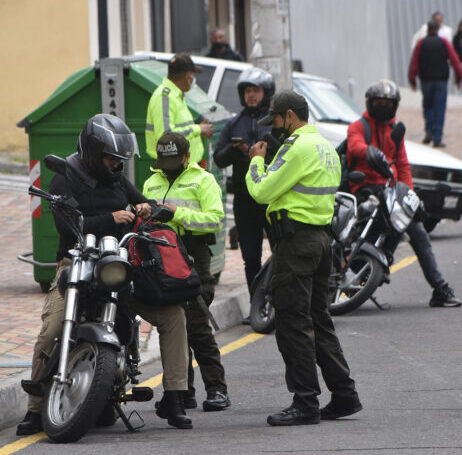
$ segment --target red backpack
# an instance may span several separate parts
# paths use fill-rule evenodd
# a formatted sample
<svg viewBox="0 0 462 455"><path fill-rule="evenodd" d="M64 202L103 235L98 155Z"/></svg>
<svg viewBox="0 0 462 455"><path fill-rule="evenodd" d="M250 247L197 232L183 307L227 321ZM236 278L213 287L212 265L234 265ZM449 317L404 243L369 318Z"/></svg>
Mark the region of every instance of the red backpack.
<svg viewBox="0 0 462 455"><path fill-rule="evenodd" d="M171 246L156 244L140 238L132 238L128 244L129 260L133 268L134 297L141 302L152 305L162 305L185 302L198 296L201 292L201 286L199 277L193 266L193 259L189 256L185 247L179 236L172 228L167 225L151 221L144 221L138 218L134 227L134 232L142 231L157 239L166 240Z"/></svg>

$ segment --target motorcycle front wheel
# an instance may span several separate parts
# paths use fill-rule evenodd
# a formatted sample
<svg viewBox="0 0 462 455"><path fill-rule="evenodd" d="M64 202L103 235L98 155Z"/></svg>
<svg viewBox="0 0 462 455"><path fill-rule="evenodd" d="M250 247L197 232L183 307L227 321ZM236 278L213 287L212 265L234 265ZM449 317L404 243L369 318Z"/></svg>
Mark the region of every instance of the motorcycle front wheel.
<svg viewBox="0 0 462 455"><path fill-rule="evenodd" d="M251 298L250 321L252 329L256 332L265 334L273 331L275 327L275 321L274 323L275 313L274 307L271 304L271 299L270 292L263 287L264 278L264 274L259 277L255 283L255 290Z"/></svg>
<svg viewBox="0 0 462 455"><path fill-rule="evenodd" d="M331 292L331 303L329 308L331 315L342 315L350 312L356 309L370 298L383 281L384 269L382 265L373 257L367 254L359 252L355 257L345 274L345 278Z"/></svg>
<svg viewBox="0 0 462 455"><path fill-rule="evenodd" d="M52 380L44 401L42 416L43 428L48 437L57 442L64 443L77 441L93 427L106 406L112 392L116 370L116 353L115 348L109 345L86 342L78 343L70 352L67 373L68 383L62 384Z"/></svg>

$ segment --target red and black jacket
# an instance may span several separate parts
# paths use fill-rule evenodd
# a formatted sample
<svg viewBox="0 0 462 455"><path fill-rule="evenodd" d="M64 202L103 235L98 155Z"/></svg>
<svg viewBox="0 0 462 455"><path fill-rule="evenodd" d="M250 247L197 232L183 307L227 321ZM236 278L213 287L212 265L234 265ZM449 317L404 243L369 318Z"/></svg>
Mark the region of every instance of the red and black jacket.
<svg viewBox="0 0 462 455"><path fill-rule="evenodd" d="M354 193L362 186L374 184L377 185L385 185L387 180L368 166L366 159L366 153L368 145L371 145L381 150L385 155L389 163L396 159L396 161L392 166L394 177L393 185L397 181L402 181L413 189L413 185L410 167L405 149L404 140L400 143L399 150L396 150L396 146L391 137L392 128L395 118L385 123L379 123L374 119L365 111L362 116L367 120L369 125L371 134L369 144L366 142L364 125L358 120L349 125L347 133L347 160L349 169L354 162L354 170L361 171L367 176L361 185L350 183L350 189Z"/></svg>

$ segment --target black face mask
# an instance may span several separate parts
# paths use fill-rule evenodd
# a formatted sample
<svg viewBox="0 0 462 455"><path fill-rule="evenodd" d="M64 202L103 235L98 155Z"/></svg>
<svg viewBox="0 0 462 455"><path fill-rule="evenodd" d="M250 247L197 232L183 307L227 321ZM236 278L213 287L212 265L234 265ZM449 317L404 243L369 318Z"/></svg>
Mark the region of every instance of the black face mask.
<svg viewBox="0 0 462 455"><path fill-rule="evenodd" d="M223 51L227 46L227 44L226 43L216 42L212 44L212 50L215 52L219 53Z"/></svg>
<svg viewBox="0 0 462 455"><path fill-rule="evenodd" d="M375 106L371 106L369 110L368 111L370 116L375 119L379 122L386 122L390 120L394 117L395 113L395 109L396 108L388 106L379 105Z"/></svg>
<svg viewBox="0 0 462 455"><path fill-rule="evenodd" d="M184 171L184 167L182 165L182 167L172 170L162 169L162 170L166 175L170 183L177 179L178 178L180 174Z"/></svg>
<svg viewBox="0 0 462 455"><path fill-rule="evenodd" d="M90 175L91 175L104 185L111 185L115 182L119 180L123 172L123 163L120 163L112 172L106 167L101 159L99 159L93 162L91 166L87 167Z"/></svg>
<svg viewBox="0 0 462 455"><path fill-rule="evenodd" d="M271 134L278 142L283 143L290 135L290 133L286 128L282 127L273 127L271 131Z"/></svg>

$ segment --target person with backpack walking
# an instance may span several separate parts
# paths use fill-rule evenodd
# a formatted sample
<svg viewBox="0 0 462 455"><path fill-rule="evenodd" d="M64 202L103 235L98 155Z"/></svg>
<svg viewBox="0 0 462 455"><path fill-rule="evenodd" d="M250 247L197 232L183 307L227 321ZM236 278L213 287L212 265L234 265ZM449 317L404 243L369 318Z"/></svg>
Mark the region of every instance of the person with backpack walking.
<svg viewBox="0 0 462 455"><path fill-rule="evenodd" d="M433 147L445 147L442 139L445 116L449 70L448 59L455 72L456 87L460 88L462 77L462 69L459 58L450 41L438 35L439 23L432 21L428 23L428 35L417 43L413 52L410 64L408 77L412 90L416 91L416 77L419 76L423 98L423 105L425 124L425 136L422 142L427 144L433 141Z"/></svg>
<svg viewBox="0 0 462 455"><path fill-rule="evenodd" d="M348 127L346 156L349 170L361 171L366 175L362 184L350 184L351 191L356 195L359 203L367 199L369 195L374 194L377 187L384 187L387 179L375 171L369 166L368 162L372 157L390 164L394 175L393 185L400 180L413 189L413 184L410 167L405 149L404 136L404 125L395 125L395 117L400 99L400 93L396 84L389 80L382 80L368 88L365 95L367 108L361 119L353 123ZM453 290L444 279L438 267L432 248L429 237L421 221L414 220L409 226L406 232L409 236L411 245L415 252L427 282L433 289L433 294L428 304L432 307L459 307L462 303L455 295ZM391 264L394 251L399 243L399 238L389 238L383 247L389 251L388 257Z"/></svg>
<svg viewBox="0 0 462 455"><path fill-rule="evenodd" d="M188 392L184 396L185 409L192 409L197 407L194 384L194 371L192 367L192 353L198 362L208 398L203 402L203 411L220 411L230 406L224 369L221 363L220 353L209 323L210 313L208 309L214 299L215 280L210 272L211 254L209 246L215 242L215 233L222 229L225 215L223 207L221 190L213 175L206 171L196 164L190 162L190 144L181 134L172 132L162 135L157 144L157 161L152 176L148 178L144 184L143 193L148 199L156 199L174 212L174 217L168 224L179 234L189 254L194 260L194 266L201 280L202 290L201 296L188 302L186 312L189 352Z"/></svg>

